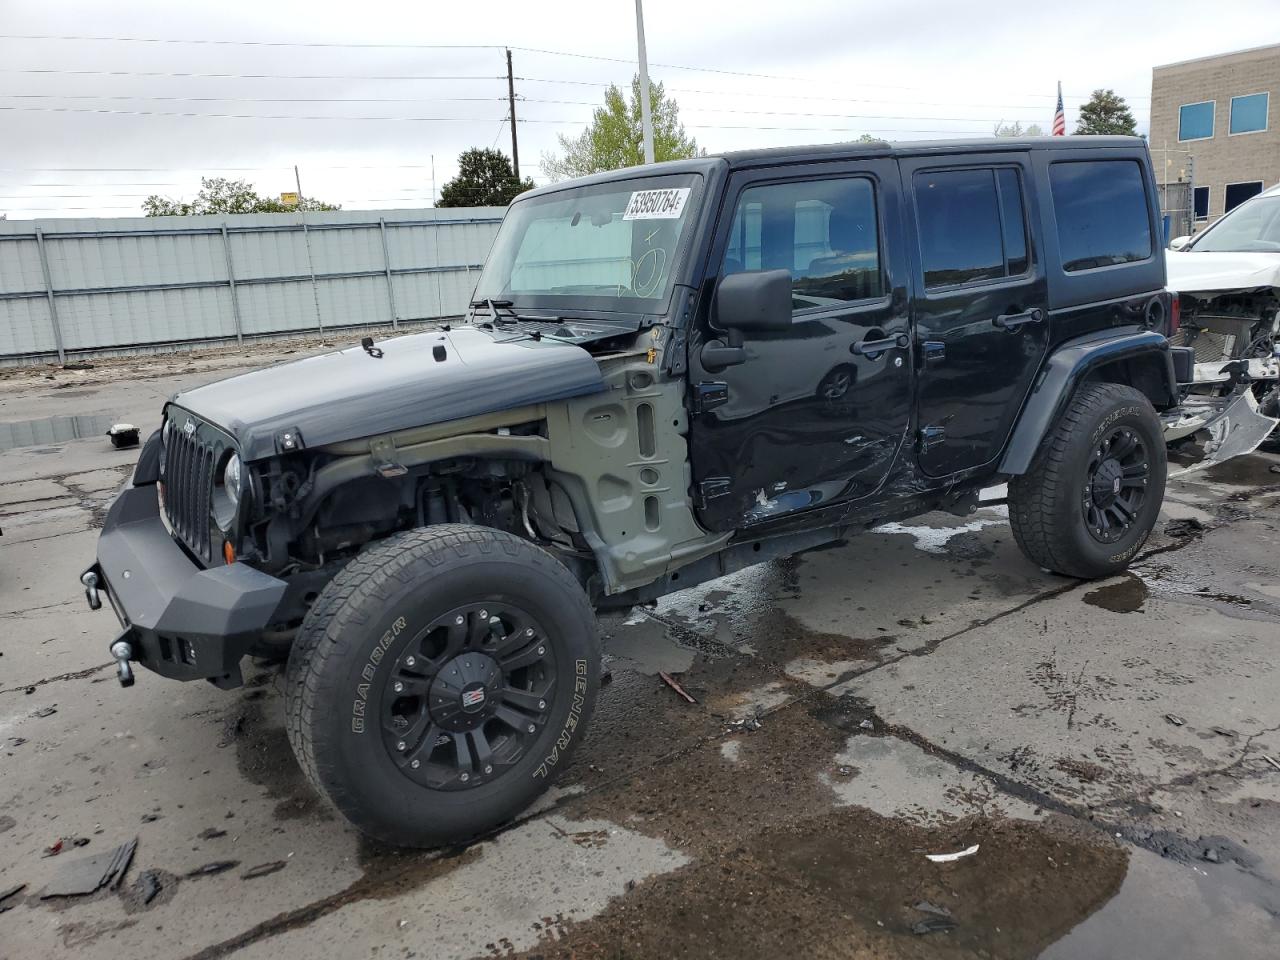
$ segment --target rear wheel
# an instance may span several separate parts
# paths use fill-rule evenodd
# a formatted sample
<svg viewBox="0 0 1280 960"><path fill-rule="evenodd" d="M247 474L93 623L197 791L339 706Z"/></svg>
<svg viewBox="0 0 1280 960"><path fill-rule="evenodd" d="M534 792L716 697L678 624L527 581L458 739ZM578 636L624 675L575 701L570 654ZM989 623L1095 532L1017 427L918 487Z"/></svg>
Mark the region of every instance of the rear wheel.
<svg viewBox="0 0 1280 960"><path fill-rule="evenodd" d="M311 781L354 824L376 838L396 845L431 846L469 838L514 817L538 796L567 763L586 729L599 684L599 645L594 614L579 584L564 566L540 548L499 530L444 524L396 536L360 555L327 586L303 623L289 661L287 684L288 733L296 754Z"/></svg>
<svg viewBox="0 0 1280 960"><path fill-rule="evenodd" d="M1111 575L1124 569L1146 541L1158 517L1166 481L1167 463L1161 422L1146 396L1129 386L1089 382L1078 389L1061 418L1044 439L1029 471L1009 483L1010 520L1017 543L1027 556L1042 567L1061 574L1088 579Z"/></svg>

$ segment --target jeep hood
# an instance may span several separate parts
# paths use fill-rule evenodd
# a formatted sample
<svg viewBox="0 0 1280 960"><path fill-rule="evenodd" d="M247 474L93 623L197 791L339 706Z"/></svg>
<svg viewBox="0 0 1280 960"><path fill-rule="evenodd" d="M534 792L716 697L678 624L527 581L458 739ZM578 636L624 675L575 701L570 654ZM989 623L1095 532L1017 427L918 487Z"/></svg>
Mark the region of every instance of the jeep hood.
<svg viewBox="0 0 1280 960"><path fill-rule="evenodd" d="M536 341L515 331L492 334L473 327L460 327L448 332L434 331L379 342L380 359L357 347L306 358L223 380L176 395L171 402L229 432L238 442L242 457L251 462L277 453L277 437L284 432L296 432L308 448L600 391L604 387L598 363L580 346L544 339Z"/></svg>
<svg viewBox="0 0 1280 960"><path fill-rule="evenodd" d="M1166 253L1167 287L1179 293L1218 292L1233 290L1247 290L1265 287L1280 287L1280 253L1197 252L1193 250Z"/></svg>

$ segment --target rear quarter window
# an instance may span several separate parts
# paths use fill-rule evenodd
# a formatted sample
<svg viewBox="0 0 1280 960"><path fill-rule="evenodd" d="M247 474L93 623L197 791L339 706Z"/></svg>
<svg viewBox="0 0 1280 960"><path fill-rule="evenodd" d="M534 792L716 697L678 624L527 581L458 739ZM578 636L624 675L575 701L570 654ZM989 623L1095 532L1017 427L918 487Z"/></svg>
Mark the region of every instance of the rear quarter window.
<svg viewBox="0 0 1280 960"><path fill-rule="evenodd" d="M1145 184L1140 165L1135 159L1057 161L1049 166L1049 179L1056 220L1062 269L1068 273L1148 260L1154 253Z"/></svg>

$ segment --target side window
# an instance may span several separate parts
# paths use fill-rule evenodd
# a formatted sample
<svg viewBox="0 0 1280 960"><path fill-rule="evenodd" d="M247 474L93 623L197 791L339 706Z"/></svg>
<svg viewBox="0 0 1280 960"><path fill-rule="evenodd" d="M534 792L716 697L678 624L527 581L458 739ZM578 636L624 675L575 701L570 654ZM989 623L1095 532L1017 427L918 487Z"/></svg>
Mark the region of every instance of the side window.
<svg viewBox="0 0 1280 960"><path fill-rule="evenodd" d="M944 287L1025 274L1029 267L1026 225L1018 170L1011 167L920 172L914 180L925 288Z"/></svg>
<svg viewBox="0 0 1280 960"><path fill-rule="evenodd" d="M1063 270L1073 272L1149 259L1152 254L1152 239L1145 186L1138 162L1131 160L1102 160L1098 161L1067 161L1050 164L1049 176Z"/></svg>
<svg viewBox="0 0 1280 960"><path fill-rule="evenodd" d="M883 286L879 254L877 214L873 182L864 177L771 184L745 189L738 199L720 275L752 270L788 269L793 275L793 309L797 311L883 296Z"/></svg>

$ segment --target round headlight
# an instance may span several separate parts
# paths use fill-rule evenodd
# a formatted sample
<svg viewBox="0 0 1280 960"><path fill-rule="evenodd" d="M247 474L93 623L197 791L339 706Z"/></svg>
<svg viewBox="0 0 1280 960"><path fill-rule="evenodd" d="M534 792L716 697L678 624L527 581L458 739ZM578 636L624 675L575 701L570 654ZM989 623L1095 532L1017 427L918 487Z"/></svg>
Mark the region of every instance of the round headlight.
<svg viewBox="0 0 1280 960"><path fill-rule="evenodd" d="M223 476L223 485L226 492L233 505L238 505L241 491L241 463L238 455L233 453L226 463Z"/></svg>

